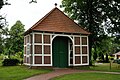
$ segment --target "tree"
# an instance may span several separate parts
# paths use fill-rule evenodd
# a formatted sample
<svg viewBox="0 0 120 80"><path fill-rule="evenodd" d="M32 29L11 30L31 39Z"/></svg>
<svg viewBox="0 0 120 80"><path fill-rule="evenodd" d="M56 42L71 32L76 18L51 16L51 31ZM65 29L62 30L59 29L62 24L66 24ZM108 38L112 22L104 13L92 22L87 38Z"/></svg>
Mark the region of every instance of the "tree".
<svg viewBox="0 0 120 80"><path fill-rule="evenodd" d="M91 52L92 48L96 41L98 33L104 33L103 29L101 28L100 23L102 23L102 20L100 20L100 15L101 17L100 11L99 11L95 9L92 8L94 8L92 4L91 6L92 2L92 0L63 0L62 2L62 6L60 7L64 7L64 11L73 19L78 21L78 24L82 25L83 28L88 30L88 31L92 33L89 37L89 50L90 58L89 56L90 61L89 59L90 62L89 62L91 66ZM95 3L94 4L95 6Z"/></svg>
<svg viewBox="0 0 120 80"><path fill-rule="evenodd" d="M5 16L4 18L1 14L0 16L0 53L2 53L3 49L3 44L4 40L3 36L4 30L5 32L4 27L5 27L7 22L6 21ZM1 0L0 1L0 9L5 5L7 5L7 1Z"/></svg>
<svg viewBox="0 0 120 80"><path fill-rule="evenodd" d="M110 56L116 52L117 52L118 49L120 50L119 48L120 46L120 45L115 42L116 37L115 39L115 37L110 37L106 35L103 35L99 36L99 41L96 45L97 52L96 50L97 54L99 54L99 58L104 59L102 57L104 54L105 58L105 62L108 62L109 61L108 56Z"/></svg>
<svg viewBox="0 0 120 80"><path fill-rule="evenodd" d="M0 34L0 53L2 53L3 48L2 41L3 43L3 39L1 33Z"/></svg>
<svg viewBox="0 0 120 80"><path fill-rule="evenodd" d="M0 0L0 10L4 4L3 0Z"/></svg>
<svg viewBox="0 0 120 80"><path fill-rule="evenodd" d="M4 4L3 5L3 0L0 0L0 10ZM2 28L1 19L2 21L2 16L0 14L0 29Z"/></svg>
<svg viewBox="0 0 120 80"><path fill-rule="evenodd" d="M109 33L116 34L116 33L120 34L120 0L106 0L108 1L103 1L104 3L104 7L103 5L102 11L104 12L104 16L102 17L104 17L104 21L107 22L105 24L106 28ZM107 6L107 7L106 8L106 6Z"/></svg>
<svg viewBox="0 0 120 80"><path fill-rule="evenodd" d="M10 47L9 44L10 42L9 43L10 39L9 37L5 37L7 38L5 39L1 36L5 35L3 36L9 36L8 32L9 33L9 31L7 30L8 29L4 27L7 25L7 20L6 22L5 16L4 18L1 14L0 17L0 53L2 53L3 52L3 48L4 50L5 55L7 53L9 52L7 51ZM7 2L10 0L0 0L0 9L5 5L11 5L11 4ZM31 0L33 1L29 0L31 1L32 4L32 2L34 3L38 2L35 0ZM7 48L4 48L5 46L6 45L9 45L7 46L5 47ZM4 47L2 46L4 45Z"/></svg>
<svg viewBox="0 0 120 80"><path fill-rule="evenodd" d="M14 55L17 53L21 53L21 51L23 55L23 50L24 36L23 37L24 31L25 31L24 26L21 22L22 21L17 20L19 21L15 21L17 22L12 26L10 30L7 28L4 29L2 33L5 37L3 39L2 45L3 44L2 48L3 52L2 53L9 56L8 57L8 58L12 58L10 56L11 54Z"/></svg>
<svg viewBox="0 0 120 80"><path fill-rule="evenodd" d="M9 37L7 41L8 43L6 44L9 44L9 49L10 53L15 54L19 52L23 52L23 48L24 44L23 45L24 41L24 35L23 37L24 31L25 31L24 26L21 22L22 21L17 20L19 21L16 21L16 22L11 28L9 32L10 37Z"/></svg>
<svg viewBox="0 0 120 80"><path fill-rule="evenodd" d="M7 47L9 46L7 45L6 44L7 44L7 42L9 35L9 31L7 27L3 29L2 30L2 31L0 35L0 53L2 53L6 54L6 50L5 49L5 45L6 45L6 48ZM5 51L5 52L4 53L4 51Z"/></svg>
<svg viewBox="0 0 120 80"><path fill-rule="evenodd" d="M118 23L120 23L119 19L120 13L119 15L120 9L120 1L118 0L63 0L62 3L61 7L63 7L65 12L74 20L75 20L79 23L78 24L82 25L83 28L88 30L88 31L92 33L89 37L89 44L90 62L91 60L91 53L92 47L95 48L96 46L97 41L98 43L98 39L100 35L104 35L106 31L107 32L112 33L115 31L118 32L119 29L120 32L119 28L117 31L116 29L120 27L117 27L119 26ZM115 25L116 23L117 25L116 27ZM112 25L111 26L111 27L108 26ZM115 10L115 15L114 13Z"/></svg>
<svg viewBox="0 0 120 80"><path fill-rule="evenodd" d="M0 16L0 29L1 29L6 25L6 21L5 16L4 18L1 14ZM0 0L0 9L5 5L11 5L6 1L8 0Z"/></svg>
<svg viewBox="0 0 120 80"><path fill-rule="evenodd" d="M119 52L120 50L120 35L116 35L114 39L114 43L113 41L114 45L114 47L115 51L113 52Z"/></svg>
<svg viewBox="0 0 120 80"><path fill-rule="evenodd" d="M0 29L1 29L6 25L6 21L5 16L4 18L1 14L0 16ZM0 9L5 5L10 5L12 4L8 3L8 0L0 0ZM37 3L37 1L35 0L31 0L30 3ZM4 20L4 21L3 22L3 20Z"/></svg>

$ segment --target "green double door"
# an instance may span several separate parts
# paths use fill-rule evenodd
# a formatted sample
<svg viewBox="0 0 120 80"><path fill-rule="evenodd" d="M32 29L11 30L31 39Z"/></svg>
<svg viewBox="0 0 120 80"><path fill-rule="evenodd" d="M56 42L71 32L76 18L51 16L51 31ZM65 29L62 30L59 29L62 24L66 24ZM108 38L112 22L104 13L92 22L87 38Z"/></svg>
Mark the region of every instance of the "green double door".
<svg viewBox="0 0 120 80"><path fill-rule="evenodd" d="M52 54L53 58L53 66L55 67L64 68L68 66L68 38L64 37L56 37L53 41L53 56Z"/></svg>

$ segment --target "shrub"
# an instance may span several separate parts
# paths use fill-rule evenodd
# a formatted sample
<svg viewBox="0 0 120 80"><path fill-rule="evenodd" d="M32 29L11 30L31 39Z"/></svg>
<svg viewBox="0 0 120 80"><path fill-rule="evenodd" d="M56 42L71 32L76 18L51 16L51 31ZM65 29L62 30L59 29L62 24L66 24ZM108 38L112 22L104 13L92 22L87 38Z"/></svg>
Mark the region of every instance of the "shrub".
<svg viewBox="0 0 120 80"><path fill-rule="evenodd" d="M21 65L23 64L23 53L21 52L16 53L15 55L11 55L11 58L14 59L18 59Z"/></svg>
<svg viewBox="0 0 120 80"><path fill-rule="evenodd" d="M19 64L19 60L17 59L4 59L4 61L2 63L3 66L14 66Z"/></svg>

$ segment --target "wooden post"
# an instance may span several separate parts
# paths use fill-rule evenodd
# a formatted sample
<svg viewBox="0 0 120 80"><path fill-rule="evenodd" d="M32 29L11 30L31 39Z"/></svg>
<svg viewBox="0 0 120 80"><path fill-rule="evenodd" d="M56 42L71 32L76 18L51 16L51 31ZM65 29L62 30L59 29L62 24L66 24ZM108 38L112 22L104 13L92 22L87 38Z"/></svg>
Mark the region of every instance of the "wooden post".
<svg viewBox="0 0 120 80"><path fill-rule="evenodd" d="M111 64L112 61L110 59L110 69L111 71L112 62Z"/></svg>

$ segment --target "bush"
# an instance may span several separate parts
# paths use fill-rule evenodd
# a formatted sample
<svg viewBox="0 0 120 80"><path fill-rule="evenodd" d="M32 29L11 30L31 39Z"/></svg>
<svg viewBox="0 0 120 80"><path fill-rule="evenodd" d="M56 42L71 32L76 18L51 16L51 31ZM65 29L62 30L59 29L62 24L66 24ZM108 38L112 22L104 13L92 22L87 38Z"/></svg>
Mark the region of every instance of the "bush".
<svg viewBox="0 0 120 80"><path fill-rule="evenodd" d="M18 52L14 55L11 55L11 58L14 59L18 59L21 65L23 64L23 53L22 52Z"/></svg>
<svg viewBox="0 0 120 80"><path fill-rule="evenodd" d="M19 64L19 60L17 59L4 59L4 61L2 63L3 66L14 66Z"/></svg>

